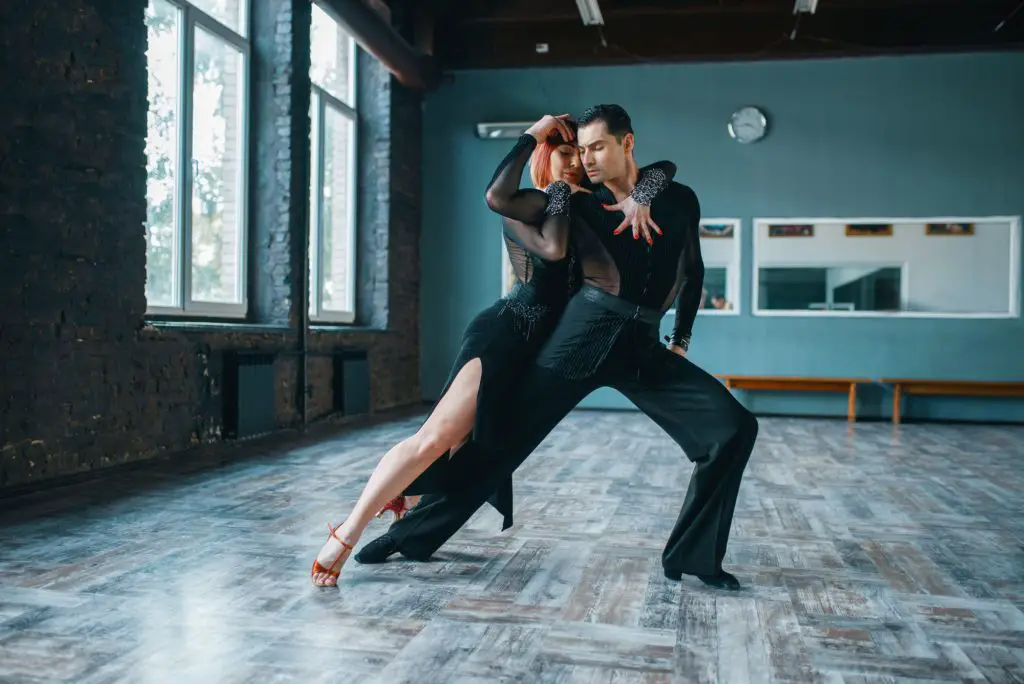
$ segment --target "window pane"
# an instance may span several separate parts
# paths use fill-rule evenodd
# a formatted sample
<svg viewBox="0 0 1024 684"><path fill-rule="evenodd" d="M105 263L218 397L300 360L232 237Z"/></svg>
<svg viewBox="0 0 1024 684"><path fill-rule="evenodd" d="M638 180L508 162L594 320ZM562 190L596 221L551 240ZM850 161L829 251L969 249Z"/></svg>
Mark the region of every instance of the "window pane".
<svg viewBox="0 0 1024 684"><path fill-rule="evenodd" d="M727 279L727 269L723 267L706 267L703 286L704 292L700 309L711 310L729 310L733 309L733 304L728 298Z"/></svg>
<svg viewBox="0 0 1024 684"><path fill-rule="evenodd" d="M313 88L311 94L309 115L311 124L310 140L309 211L308 217L309 233L309 280L307 284L309 289L309 315L316 318L319 311L318 293L319 289L319 264L317 258L319 251L319 236L317 227L319 223L318 208L320 204L318 154L321 142L319 138L319 120L320 92Z"/></svg>
<svg viewBox="0 0 1024 684"><path fill-rule="evenodd" d="M198 301L236 303L241 301L241 229L244 210L242 192L242 161L244 150L242 135L243 57L237 49L198 27L195 33L192 142L193 170L192 198L191 283L192 300Z"/></svg>
<svg viewBox="0 0 1024 684"><path fill-rule="evenodd" d="M349 118L328 106L325 111L323 164L321 181L322 193L320 259L321 291L321 308L326 311L349 312L354 311L354 264L352 211L353 207L353 180L351 172L352 146L354 135L354 124Z"/></svg>
<svg viewBox="0 0 1024 684"><path fill-rule="evenodd" d="M312 9L311 42L311 61L310 76L313 83L319 86L336 98L352 106L350 59L353 55L352 39L337 22L314 2Z"/></svg>
<svg viewBox="0 0 1024 684"><path fill-rule="evenodd" d="M244 8L244 0L189 0L190 3L236 32L242 35L246 34L244 17L242 15Z"/></svg>
<svg viewBox="0 0 1024 684"><path fill-rule="evenodd" d="M146 143L147 167L147 270L146 295L149 306L178 306L179 281L177 276L179 269L178 221L176 183L179 176L178 131L179 83L179 11L165 0L151 0L145 13L148 38L147 61L149 102Z"/></svg>

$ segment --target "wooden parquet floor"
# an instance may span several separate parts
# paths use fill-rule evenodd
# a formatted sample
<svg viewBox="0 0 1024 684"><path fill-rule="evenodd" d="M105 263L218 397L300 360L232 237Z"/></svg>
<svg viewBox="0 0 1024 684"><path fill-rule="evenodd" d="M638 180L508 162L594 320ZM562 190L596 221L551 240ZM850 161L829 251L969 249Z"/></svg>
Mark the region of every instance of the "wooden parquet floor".
<svg viewBox="0 0 1024 684"><path fill-rule="evenodd" d="M862 424L825 420L765 419L741 494L726 564L745 583L742 592L713 591L688 578L678 584L663 578L658 557L685 491L692 465L652 422L637 413L577 411L564 421L517 474L517 525L500 534L498 514L485 508L432 562L345 567L340 590L317 590L308 583L308 568L325 535L324 521L342 519L383 450L419 424L413 419L357 430L311 446L269 450L213 468L165 466L33 495L0 510L0 682L150 683L337 682L717 683L786 682L853 684L1024 682L1024 430L1018 427ZM387 524L376 521L362 541L373 539Z"/></svg>

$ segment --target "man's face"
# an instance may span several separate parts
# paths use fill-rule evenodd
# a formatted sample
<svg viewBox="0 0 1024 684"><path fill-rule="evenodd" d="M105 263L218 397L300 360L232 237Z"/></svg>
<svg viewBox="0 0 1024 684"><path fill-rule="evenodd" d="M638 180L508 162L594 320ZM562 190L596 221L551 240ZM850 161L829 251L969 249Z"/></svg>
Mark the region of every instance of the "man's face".
<svg viewBox="0 0 1024 684"><path fill-rule="evenodd" d="M591 182L603 183L623 177L628 173L628 157L633 145L633 134L626 134L621 142L609 132L605 121L598 121L579 128L578 139L584 169Z"/></svg>

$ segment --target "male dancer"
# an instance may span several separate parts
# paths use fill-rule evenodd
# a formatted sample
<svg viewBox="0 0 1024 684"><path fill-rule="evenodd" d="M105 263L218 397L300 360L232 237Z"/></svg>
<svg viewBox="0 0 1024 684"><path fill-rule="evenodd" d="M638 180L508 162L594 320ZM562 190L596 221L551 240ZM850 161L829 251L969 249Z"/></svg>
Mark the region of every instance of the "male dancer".
<svg viewBox="0 0 1024 684"><path fill-rule="evenodd" d="M509 403L504 443L460 452L459 483L452 483L444 495L426 495L418 506L355 556L360 563L381 562L395 552L424 561L462 526L561 420L588 394L603 385L619 390L666 431L696 465L686 496L661 558L666 577L677 580L688 573L713 586L738 590L739 580L721 568L740 483L757 435L758 422L717 380L684 358L702 291L704 269L699 246L699 203L692 189L674 182L651 202L652 218L665 235L652 244L615 236L620 218L603 208L628 196L637 178L629 170L635 139L629 115L618 105L600 105L587 110L579 120L578 140L588 178L599 186L592 192L572 195L570 216L576 252L586 283L572 299L555 330ZM675 302L675 325L667 349L657 341L660 319Z"/></svg>

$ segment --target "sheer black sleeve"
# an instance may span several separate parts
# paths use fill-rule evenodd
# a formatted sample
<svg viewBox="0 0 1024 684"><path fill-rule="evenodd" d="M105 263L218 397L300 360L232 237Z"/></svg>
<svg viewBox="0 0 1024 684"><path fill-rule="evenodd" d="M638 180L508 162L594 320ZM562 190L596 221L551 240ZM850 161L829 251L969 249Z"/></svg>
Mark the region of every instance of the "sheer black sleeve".
<svg viewBox="0 0 1024 684"><path fill-rule="evenodd" d="M637 204L649 206L654 197L664 190L674 178L678 167L672 162L664 160L643 167L638 170L637 181L630 195ZM592 192L596 187L585 174L580 186Z"/></svg>
<svg viewBox="0 0 1024 684"><path fill-rule="evenodd" d="M510 153L502 161L495 172L486 190L486 201L491 210L507 218L530 224L539 224L544 218L549 196L542 191L530 188L520 189L521 176L537 144L533 136L525 134L520 137Z"/></svg>
<svg viewBox="0 0 1024 684"><path fill-rule="evenodd" d="M570 229L569 212L570 185L563 181L556 181L545 190L546 206L539 226L503 216L503 227L515 241L528 251L548 261L558 261L567 255Z"/></svg>
<svg viewBox="0 0 1024 684"><path fill-rule="evenodd" d="M667 160L663 160L641 168L638 172L638 179L630 195L638 205L649 206L656 195L663 191L674 178L677 168L675 164Z"/></svg>
<svg viewBox="0 0 1024 684"><path fill-rule="evenodd" d="M685 196L680 197L685 204L684 235L684 242L679 261L676 284L677 292L674 329L668 342L688 349L693 326L700 303L702 294L704 277L704 265L700 249L699 234L700 206L696 195L690 188L685 188Z"/></svg>

